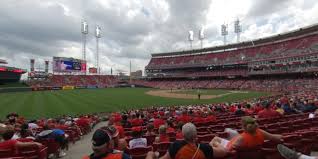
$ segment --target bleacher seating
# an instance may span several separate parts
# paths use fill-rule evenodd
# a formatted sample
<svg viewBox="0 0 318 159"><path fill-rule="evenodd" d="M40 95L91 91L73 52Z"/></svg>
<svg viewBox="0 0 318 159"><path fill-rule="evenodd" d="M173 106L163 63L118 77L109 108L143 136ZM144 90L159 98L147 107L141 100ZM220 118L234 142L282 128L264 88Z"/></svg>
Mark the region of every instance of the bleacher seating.
<svg viewBox="0 0 318 159"><path fill-rule="evenodd" d="M313 34L315 35L310 35L301 37L297 37L294 39L279 42L275 42L268 44L253 47L245 48L240 48L235 50L219 52L220 53L211 53L203 54L189 55L170 57L160 57L152 58L146 68L156 68L156 69L172 67L175 68L187 66L206 65L221 65L239 63L246 63L250 61L266 60L267 59L284 57L289 56L298 56L314 52L317 52L318 38L318 34Z"/></svg>
<svg viewBox="0 0 318 159"><path fill-rule="evenodd" d="M104 88L107 87L111 87L115 85L118 81L117 77L109 75L53 75L53 76L45 80L40 80L42 81L36 80L32 80L28 81L28 84L33 87L58 87L69 86L88 87L93 87L91 86Z"/></svg>

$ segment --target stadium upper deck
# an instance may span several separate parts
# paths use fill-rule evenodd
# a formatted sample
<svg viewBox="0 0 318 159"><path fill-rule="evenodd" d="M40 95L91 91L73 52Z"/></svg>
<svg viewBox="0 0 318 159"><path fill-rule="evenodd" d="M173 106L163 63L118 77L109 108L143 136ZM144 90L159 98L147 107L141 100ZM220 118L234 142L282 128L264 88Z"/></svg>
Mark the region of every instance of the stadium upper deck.
<svg viewBox="0 0 318 159"><path fill-rule="evenodd" d="M312 72L318 70L318 25L314 25L305 28L301 28L295 31L290 32L256 40L222 46L201 49L176 52L152 54L152 58L146 68L146 72L148 76L172 77L219 76L226 76L230 75L235 76L245 76L258 74L285 73L291 73L307 71Z"/></svg>

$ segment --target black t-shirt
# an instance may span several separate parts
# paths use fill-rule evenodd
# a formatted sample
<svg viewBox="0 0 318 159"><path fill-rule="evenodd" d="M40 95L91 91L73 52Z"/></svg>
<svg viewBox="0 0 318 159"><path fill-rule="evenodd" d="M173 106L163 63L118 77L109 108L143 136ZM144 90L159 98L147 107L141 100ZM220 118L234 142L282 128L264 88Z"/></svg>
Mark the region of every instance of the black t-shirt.
<svg viewBox="0 0 318 159"><path fill-rule="evenodd" d="M168 151L171 158L173 159L177 156L176 155L180 149L184 146L188 144L186 141L177 141L170 145L170 146ZM206 158L206 159L210 159L213 158L213 149L210 145L206 144L200 144L200 145L199 149L203 152Z"/></svg>

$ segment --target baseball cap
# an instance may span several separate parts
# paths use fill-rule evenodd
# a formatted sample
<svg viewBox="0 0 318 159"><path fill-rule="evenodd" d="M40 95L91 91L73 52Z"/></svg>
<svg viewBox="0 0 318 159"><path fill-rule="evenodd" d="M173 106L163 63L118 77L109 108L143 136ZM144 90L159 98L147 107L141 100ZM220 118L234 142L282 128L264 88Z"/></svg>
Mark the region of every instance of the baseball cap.
<svg viewBox="0 0 318 159"><path fill-rule="evenodd" d="M119 132L116 127L112 126L109 126L105 128L105 129L112 138L116 138L119 134Z"/></svg>
<svg viewBox="0 0 318 159"><path fill-rule="evenodd" d="M141 132L142 131L142 127L140 126L135 126L137 127L133 127L130 129L134 132Z"/></svg>
<svg viewBox="0 0 318 159"><path fill-rule="evenodd" d="M94 133L92 138L92 142L93 146L98 147L110 142L111 140L111 138L109 134L106 130L102 129L97 129Z"/></svg>

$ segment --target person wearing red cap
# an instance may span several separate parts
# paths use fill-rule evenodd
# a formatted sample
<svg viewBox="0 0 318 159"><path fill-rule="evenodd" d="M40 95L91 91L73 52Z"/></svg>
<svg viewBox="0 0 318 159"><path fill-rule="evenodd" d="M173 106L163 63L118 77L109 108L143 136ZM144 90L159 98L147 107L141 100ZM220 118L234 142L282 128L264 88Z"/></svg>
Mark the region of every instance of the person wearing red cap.
<svg viewBox="0 0 318 159"><path fill-rule="evenodd" d="M88 156L84 156L83 159L130 159L130 156L120 151L115 151L112 142L112 136L106 128L107 127L102 127L104 128L100 128L95 131L92 138L92 146L93 152L92 154Z"/></svg>
<svg viewBox="0 0 318 159"><path fill-rule="evenodd" d="M142 127L140 126L136 127L133 127L132 130L131 128L132 132L133 139L129 141L129 147L130 149L134 148L147 147L147 140L146 138L142 138Z"/></svg>

